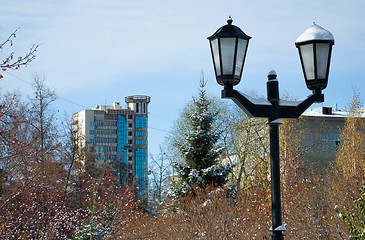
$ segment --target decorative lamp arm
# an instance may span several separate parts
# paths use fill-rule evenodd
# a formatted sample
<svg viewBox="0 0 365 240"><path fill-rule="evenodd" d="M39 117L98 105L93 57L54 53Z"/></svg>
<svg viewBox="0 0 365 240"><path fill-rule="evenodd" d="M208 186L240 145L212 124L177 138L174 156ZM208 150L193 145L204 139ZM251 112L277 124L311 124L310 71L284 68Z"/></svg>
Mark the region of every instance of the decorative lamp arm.
<svg viewBox="0 0 365 240"><path fill-rule="evenodd" d="M259 99L252 98L247 95L236 90L234 90L232 86L225 86L224 90L222 90L222 98L231 99L250 117L267 118L273 118L273 106L271 102L263 98ZM281 118L294 119L299 117L308 107L314 103L324 102L324 94L320 93L315 93L310 95L305 99L298 101L292 101L280 100L278 107L278 117Z"/></svg>

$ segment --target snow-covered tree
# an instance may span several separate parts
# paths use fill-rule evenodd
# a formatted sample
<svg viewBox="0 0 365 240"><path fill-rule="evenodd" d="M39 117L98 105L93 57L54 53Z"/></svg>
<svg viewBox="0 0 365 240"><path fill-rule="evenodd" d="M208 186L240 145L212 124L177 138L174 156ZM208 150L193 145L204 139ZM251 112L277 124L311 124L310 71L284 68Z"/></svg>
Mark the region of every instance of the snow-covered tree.
<svg viewBox="0 0 365 240"><path fill-rule="evenodd" d="M185 117L189 130L184 135L184 140L176 143L176 146L182 157L182 161L176 162L174 164L177 171L179 180L174 182L178 190L178 194L183 194L189 191L195 185L202 187L212 184L216 184L218 186L222 186L226 181L227 176L231 169L230 165L227 167L220 164L219 157L224 149L217 143L222 133L213 127L218 115L218 110L212 108L212 101L208 97L205 89L206 81L201 78L200 85L199 94L197 98L194 98L189 110L185 112L186 116Z"/></svg>
<svg viewBox="0 0 365 240"><path fill-rule="evenodd" d="M117 228L123 228L128 220L138 214L138 209L140 201L136 199L136 190L134 185L128 185L124 187L118 186L119 178L114 176L111 168L103 170L100 176L95 178L90 175L85 175L80 185L84 187L87 194L86 194L84 202L87 214L77 228L75 232L75 239L81 240L92 239L96 240L107 239L115 239L110 237Z"/></svg>

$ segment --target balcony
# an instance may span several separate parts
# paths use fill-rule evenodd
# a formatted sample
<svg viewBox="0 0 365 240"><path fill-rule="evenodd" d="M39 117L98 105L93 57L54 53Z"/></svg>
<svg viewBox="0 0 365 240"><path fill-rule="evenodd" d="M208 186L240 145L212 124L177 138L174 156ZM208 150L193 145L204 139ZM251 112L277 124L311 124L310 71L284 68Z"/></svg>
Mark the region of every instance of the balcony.
<svg viewBox="0 0 365 240"><path fill-rule="evenodd" d="M96 126L96 129L105 129L116 130L117 128L117 126L113 126L104 125L100 126Z"/></svg>
<svg viewBox="0 0 365 240"><path fill-rule="evenodd" d="M110 155L116 155L119 153L116 151L111 151L105 150L105 152L104 150L105 154Z"/></svg>
<svg viewBox="0 0 365 240"><path fill-rule="evenodd" d="M98 142L97 141L96 146L108 146L117 147L117 143L108 143L102 142Z"/></svg>
<svg viewBox="0 0 365 240"><path fill-rule="evenodd" d="M96 137L99 138L117 138L117 134L96 134Z"/></svg>

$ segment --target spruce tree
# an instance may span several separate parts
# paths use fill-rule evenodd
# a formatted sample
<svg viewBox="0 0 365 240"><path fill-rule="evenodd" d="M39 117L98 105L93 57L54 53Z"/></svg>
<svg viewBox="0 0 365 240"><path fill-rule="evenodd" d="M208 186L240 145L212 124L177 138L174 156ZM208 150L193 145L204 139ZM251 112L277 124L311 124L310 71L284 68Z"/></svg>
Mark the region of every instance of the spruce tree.
<svg viewBox="0 0 365 240"><path fill-rule="evenodd" d="M179 191L179 195L186 193L194 186L204 187L211 184L222 186L226 181L227 176L231 169L231 166L225 167L219 163L219 157L224 149L217 144L222 132L214 131L213 127L218 115L218 111L211 107L212 101L207 96L205 88L206 82L202 79L200 82L199 96L195 99L193 97L193 102L191 106L191 110L185 113L188 123L190 131L186 135L186 139L177 146L183 157L183 161L174 164L179 176L179 183L177 187Z"/></svg>

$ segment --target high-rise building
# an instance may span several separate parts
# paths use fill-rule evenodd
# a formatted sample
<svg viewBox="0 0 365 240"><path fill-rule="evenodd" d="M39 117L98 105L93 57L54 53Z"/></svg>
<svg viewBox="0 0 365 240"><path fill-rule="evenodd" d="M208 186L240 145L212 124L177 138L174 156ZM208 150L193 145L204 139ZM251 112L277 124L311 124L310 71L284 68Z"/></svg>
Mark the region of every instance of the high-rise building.
<svg viewBox="0 0 365 240"><path fill-rule="evenodd" d="M138 95L124 97L128 107L123 109L119 102L114 102L112 106L98 105L92 109L87 109L74 114L74 122L77 127L79 133L83 136L78 143L87 148L85 149L95 155L95 164L99 169L109 165L120 173L122 184L128 184L136 179L139 190L139 195L142 197L147 194L148 180L148 107L150 100L150 96Z"/></svg>

